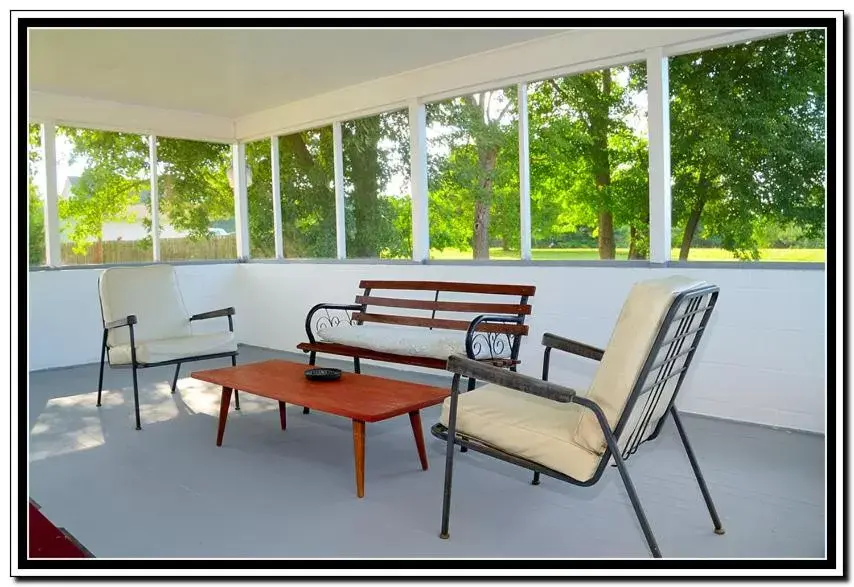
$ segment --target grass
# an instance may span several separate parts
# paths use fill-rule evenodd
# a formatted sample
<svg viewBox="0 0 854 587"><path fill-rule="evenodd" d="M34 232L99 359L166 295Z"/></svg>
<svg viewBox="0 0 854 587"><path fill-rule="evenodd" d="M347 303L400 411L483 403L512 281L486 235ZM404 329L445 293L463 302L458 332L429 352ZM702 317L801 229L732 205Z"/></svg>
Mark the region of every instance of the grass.
<svg viewBox="0 0 854 587"><path fill-rule="evenodd" d="M815 262L819 263L825 261L825 249L760 249L760 261L789 262ZM593 248L561 249L553 248L532 249L532 260L599 260L598 250ZM717 248L692 248L689 254L688 261L737 261L729 251ZM431 249L430 258L437 260L470 260L472 256L472 251L462 251L458 249L447 248L443 250ZM506 251L499 248L490 248L490 260L517 260L521 257L518 251ZM617 260L626 260L628 253L628 248L618 248L616 254ZM672 249L672 259L678 260L680 250Z"/></svg>

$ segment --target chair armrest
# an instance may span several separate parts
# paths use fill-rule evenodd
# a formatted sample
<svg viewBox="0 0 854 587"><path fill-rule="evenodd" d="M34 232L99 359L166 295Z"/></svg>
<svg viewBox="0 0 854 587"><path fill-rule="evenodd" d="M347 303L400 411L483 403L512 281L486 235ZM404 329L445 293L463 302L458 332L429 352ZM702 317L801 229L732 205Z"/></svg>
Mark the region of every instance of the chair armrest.
<svg viewBox="0 0 854 587"><path fill-rule="evenodd" d="M500 333L491 333L477 332L478 325L485 323L511 323L522 324L524 318L517 316L495 315L479 315L472 320L467 330L465 344L466 354L469 359L475 359L477 354L476 349L480 347L481 342L474 340L478 337L482 337L488 348L491 358L495 359L496 353L502 353L506 344L511 350L510 358L515 359L513 351L516 344L516 338L520 334Z"/></svg>
<svg viewBox="0 0 854 587"><path fill-rule="evenodd" d="M569 353L599 361L604 356L604 350L576 341L550 333L544 333L541 343L549 349L554 348Z"/></svg>
<svg viewBox="0 0 854 587"><path fill-rule="evenodd" d="M321 310L326 310L326 316L319 318L315 326L320 322L326 321L329 326L338 326L341 322L341 318L330 316L329 310L349 311L354 310L362 310L363 306L359 304L345 304L321 303L312 307L309 311L306 318L305 325L306 333L311 344L317 342L311 327L314 314ZM345 313L345 318L349 324L352 322L348 314Z"/></svg>
<svg viewBox="0 0 854 587"><path fill-rule="evenodd" d="M105 330L108 330L126 326L131 326L137 323L137 317L134 315L129 315L127 317L106 323L104 326Z"/></svg>
<svg viewBox="0 0 854 587"><path fill-rule="evenodd" d="M227 307L229 308L224 308L207 312L196 314L190 317L189 321L201 320L219 317L231 316L235 315L235 307Z"/></svg>
<svg viewBox="0 0 854 587"><path fill-rule="evenodd" d="M575 398L576 392L569 388L536 378L490 365L482 362L470 359L460 354L450 356L447 362L446 369L456 374L499 385L526 393L564 403L571 403Z"/></svg>

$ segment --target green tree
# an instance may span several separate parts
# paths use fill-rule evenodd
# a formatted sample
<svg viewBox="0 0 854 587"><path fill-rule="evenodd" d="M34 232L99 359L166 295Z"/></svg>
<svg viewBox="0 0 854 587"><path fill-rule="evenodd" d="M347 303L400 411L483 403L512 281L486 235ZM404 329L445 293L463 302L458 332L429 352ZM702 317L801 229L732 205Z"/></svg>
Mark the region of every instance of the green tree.
<svg viewBox="0 0 854 587"><path fill-rule="evenodd" d="M673 223L683 227L679 258L685 261L702 225L704 236L715 235L723 247L741 258L759 259L757 227L770 221L785 224L795 223L809 237L818 238L824 233L825 157L825 43L823 31L810 30L672 58L670 62L671 106L671 144L673 179Z"/></svg>
<svg viewBox="0 0 854 587"><path fill-rule="evenodd" d="M490 227L499 204L508 200L508 194L514 194L518 209L518 174L512 171L514 136L518 135L518 122L515 87L499 90L482 92L428 105L428 123L437 123L443 127L443 135L433 141L433 146L448 152L448 156L433 158L428 179L430 195L429 207L431 243L439 248L451 246L472 249L474 259L489 259L490 238L495 233ZM504 206L501 227L507 229L512 213ZM512 233L506 233L501 240L512 239ZM461 224L469 220L470 226Z"/></svg>
<svg viewBox="0 0 854 587"><path fill-rule="evenodd" d="M529 95L531 142L532 219L537 218L534 234L542 237L551 230L574 231L583 226L595 226L600 259L614 259L616 250L615 227L627 224L631 227L630 254L631 258L641 258L647 255L648 196L646 140L636 134L628 121L638 113L632 99L642 84L633 78L644 78L643 66L631 68L609 68L531 84Z"/></svg>
<svg viewBox="0 0 854 587"><path fill-rule="evenodd" d="M29 265L43 265L45 260L44 204L37 187L33 182L37 166L42 159L38 150L41 143L40 124L28 124L28 231Z"/></svg>
<svg viewBox="0 0 854 587"><path fill-rule="evenodd" d="M397 214L407 214L406 204L393 201L396 197L384 193L392 176L398 175L406 179L409 175L408 153L409 149L408 116L406 111L396 111L342 123L343 156L346 204L346 244L348 257L369 258L385 256L400 257L411 257L411 237L403 237L398 229L399 221ZM411 216L411 204L408 209Z"/></svg>
<svg viewBox="0 0 854 587"><path fill-rule="evenodd" d="M137 220L129 207L140 202L140 195L147 181L144 177L148 169L148 142L140 135L64 127L57 127L58 134L66 136L72 144L71 160L85 159L86 167L78 181L71 186L70 195L58 202L59 218L64 221L64 230L74 245L74 252L83 255L94 242L96 246L95 262L103 262L102 240L104 222L131 222Z"/></svg>

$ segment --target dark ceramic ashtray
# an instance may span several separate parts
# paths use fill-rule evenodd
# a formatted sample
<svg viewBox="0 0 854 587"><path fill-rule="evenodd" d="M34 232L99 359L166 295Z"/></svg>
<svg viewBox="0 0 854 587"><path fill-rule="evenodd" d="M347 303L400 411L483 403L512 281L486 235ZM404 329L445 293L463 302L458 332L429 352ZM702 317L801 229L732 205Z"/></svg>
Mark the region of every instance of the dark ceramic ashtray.
<svg viewBox="0 0 854 587"><path fill-rule="evenodd" d="M304 373L307 379L314 381L331 381L338 380L341 376L342 371L340 369L330 368L313 368L305 371Z"/></svg>

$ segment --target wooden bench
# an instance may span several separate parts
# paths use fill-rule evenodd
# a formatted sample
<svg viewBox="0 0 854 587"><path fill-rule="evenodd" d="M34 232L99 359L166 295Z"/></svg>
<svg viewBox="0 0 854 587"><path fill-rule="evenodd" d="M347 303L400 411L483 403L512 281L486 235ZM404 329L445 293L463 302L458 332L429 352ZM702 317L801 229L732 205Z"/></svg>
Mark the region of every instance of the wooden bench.
<svg viewBox="0 0 854 587"><path fill-rule="evenodd" d="M360 358L440 369L445 369L448 355L463 353L472 359L515 370L522 338L529 332L524 318L532 313L529 298L535 294L535 286L431 281L390 281L362 280L359 285L364 293L356 296L354 304L316 304L307 314L305 326L309 341L298 344L297 348L309 354L309 364L314 365L317 353L353 357L355 373L360 373ZM437 313L455 313L453 318L437 317ZM459 313L475 314L467 319L459 319ZM474 388L474 379L469 379L469 387ZM376 290L388 292L377 296Z"/></svg>

